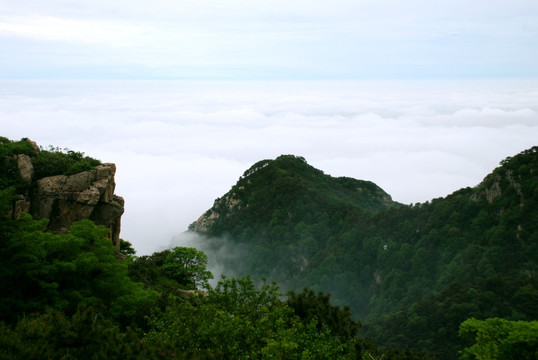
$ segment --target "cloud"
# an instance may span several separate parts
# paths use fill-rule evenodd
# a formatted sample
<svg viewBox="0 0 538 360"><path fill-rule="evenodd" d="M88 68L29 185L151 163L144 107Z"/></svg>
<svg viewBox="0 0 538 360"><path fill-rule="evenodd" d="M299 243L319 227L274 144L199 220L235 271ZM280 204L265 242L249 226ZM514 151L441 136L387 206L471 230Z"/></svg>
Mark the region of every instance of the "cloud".
<svg viewBox="0 0 538 360"><path fill-rule="evenodd" d="M26 37L39 40L52 41L64 41L81 45L88 43L102 44L113 47L121 47L132 45L132 40L142 36L148 30L139 24L136 26L121 22L86 20L45 16L38 16L37 15L24 17L4 17L0 23L0 33L11 34L20 37Z"/></svg>
<svg viewBox="0 0 538 360"><path fill-rule="evenodd" d="M171 238L184 230L213 204L214 199L223 195L254 162L284 154L303 155L310 164L333 176L345 176L374 181L398 201L405 203L422 202L446 195L462 187L477 185L502 159L535 145L538 138L538 83L534 80L469 81L361 81L245 82L129 81L0 81L0 134L15 140L27 136L42 145L67 147L117 165L117 194L126 198L126 211L123 217L122 238L132 242L140 255L151 253L160 247L168 245Z"/></svg>
<svg viewBox="0 0 538 360"><path fill-rule="evenodd" d="M278 0L265 7L257 2L240 0L210 1L78 1L74 3L56 0L40 2L34 0L0 1L0 45L4 48L5 58L0 60L0 77L78 78L82 77L159 78L281 78L416 77L433 76L536 75L538 30L537 3L525 0L482 2L454 1L354 1L342 0L332 1Z"/></svg>

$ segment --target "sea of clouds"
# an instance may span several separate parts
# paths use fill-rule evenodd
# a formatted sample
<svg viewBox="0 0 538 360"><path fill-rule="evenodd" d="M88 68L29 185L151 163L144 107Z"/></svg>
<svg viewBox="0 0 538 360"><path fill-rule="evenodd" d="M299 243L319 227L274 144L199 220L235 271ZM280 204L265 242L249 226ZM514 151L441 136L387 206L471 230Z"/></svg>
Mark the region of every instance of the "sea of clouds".
<svg viewBox="0 0 538 360"><path fill-rule="evenodd" d="M126 211L122 219L122 238L133 243L140 256L170 245L171 238L182 232L234 184L247 168L257 161L287 154L302 156L312 165L333 176L347 176L376 182L397 201L408 204L444 196L460 188L476 185L506 157L538 144L538 80L504 80L324 81L209 82L199 81L66 81L0 80L0 135L13 139L27 137L46 147L50 145L69 148L117 165L116 193L126 198Z"/></svg>

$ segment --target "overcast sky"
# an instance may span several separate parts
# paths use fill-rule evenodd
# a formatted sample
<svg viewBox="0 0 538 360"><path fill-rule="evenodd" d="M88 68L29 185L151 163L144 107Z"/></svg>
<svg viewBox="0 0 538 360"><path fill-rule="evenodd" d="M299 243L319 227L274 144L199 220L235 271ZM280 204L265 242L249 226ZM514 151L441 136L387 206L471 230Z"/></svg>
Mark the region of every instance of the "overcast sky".
<svg viewBox="0 0 538 360"><path fill-rule="evenodd" d="M141 256L166 245L213 204L213 200L225 194L251 164L283 154L303 156L312 165L333 176L348 176L375 182L401 203L422 202L446 195L462 187L476 185L503 159L538 143L538 0L332 0L275 0L268 2L237 0L0 0L0 135L16 140L27 136L42 145L64 146L117 165L117 193L127 199L121 237L133 243Z"/></svg>
<svg viewBox="0 0 538 360"><path fill-rule="evenodd" d="M132 78L281 79L327 78L462 77L538 76L538 1L531 0L275 0L268 2L248 0L0 0L0 78Z"/></svg>

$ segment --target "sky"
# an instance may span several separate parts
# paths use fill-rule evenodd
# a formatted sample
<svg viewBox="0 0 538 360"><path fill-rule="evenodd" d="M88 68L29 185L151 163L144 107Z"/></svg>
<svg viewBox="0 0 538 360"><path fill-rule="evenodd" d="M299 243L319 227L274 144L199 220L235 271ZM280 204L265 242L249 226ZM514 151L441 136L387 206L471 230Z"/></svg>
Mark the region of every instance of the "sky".
<svg viewBox="0 0 538 360"><path fill-rule="evenodd" d="M133 79L313 79L387 78L520 77L538 76L538 2L534 0L332 0L275 0L268 2L237 0L88 0L0 0L0 78Z"/></svg>
<svg viewBox="0 0 538 360"><path fill-rule="evenodd" d="M286 154L302 156L312 165L332 176L348 176L377 183L397 201L408 204L442 197L462 187L475 186L505 158L537 144L538 134L538 2L534 0L332 0L274 0L269 3L240 0L78 0L0 0L0 135L16 140L26 136L41 145L66 147L117 165L116 192L127 200L121 236L132 243L140 256L164 247L213 204L214 199L226 193L252 163Z"/></svg>

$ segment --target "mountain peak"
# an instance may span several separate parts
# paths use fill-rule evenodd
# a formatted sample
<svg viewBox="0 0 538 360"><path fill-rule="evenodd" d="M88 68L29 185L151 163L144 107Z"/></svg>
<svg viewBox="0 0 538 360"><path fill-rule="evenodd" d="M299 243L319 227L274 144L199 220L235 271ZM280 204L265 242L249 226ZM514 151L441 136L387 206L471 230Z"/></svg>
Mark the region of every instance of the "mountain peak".
<svg viewBox="0 0 538 360"><path fill-rule="evenodd" d="M269 159L259 161L246 170L231 190L220 198L216 199L212 208L205 212L189 229L197 232L215 234L223 231L232 232L238 221L242 223L251 222L263 227L269 227L276 222L276 218L281 218L278 222L285 221L284 217L295 218L303 216L303 212L313 208L320 209L347 209L344 211L354 211L376 213L398 205L390 196L379 187L370 181L358 180L346 177L333 177L309 165L304 157L291 155L282 155L273 160Z"/></svg>

